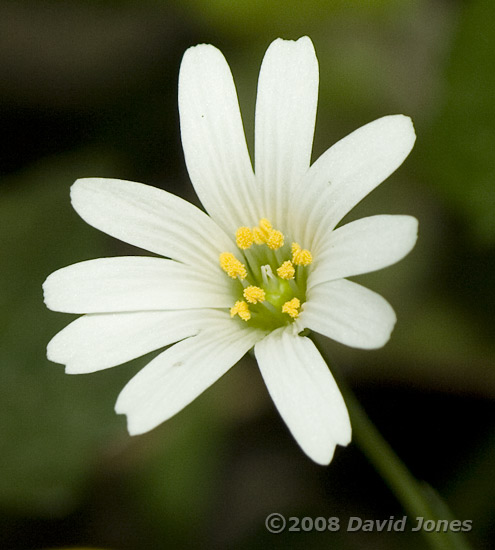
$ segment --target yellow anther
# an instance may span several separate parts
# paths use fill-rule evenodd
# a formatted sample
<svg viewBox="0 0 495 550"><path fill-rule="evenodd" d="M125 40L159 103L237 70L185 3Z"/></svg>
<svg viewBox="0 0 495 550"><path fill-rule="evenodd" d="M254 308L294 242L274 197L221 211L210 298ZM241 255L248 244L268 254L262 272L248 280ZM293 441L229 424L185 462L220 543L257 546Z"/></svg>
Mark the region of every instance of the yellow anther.
<svg viewBox="0 0 495 550"><path fill-rule="evenodd" d="M264 218L259 220L259 226L253 228L253 236L255 244L263 244L267 242L273 229L271 224L268 219Z"/></svg>
<svg viewBox="0 0 495 550"><path fill-rule="evenodd" d="M306 266L312 263L312 255L310 251L306 249L302 249L297 255L295 261L296 265Z"/></svg>
<svg viewBox="0 0 495 550"><path fill-rule="evenodd" d="M236 243L239 248L243 250L250 248L253 243L254 239L252 230L248 227L243 226L238 228L236 232Z"/></svg>
<svg viewBox="0 0 495 550"><path fill-rule="evenodd" d="M265 218L259 219L259 226L253 227L252 231L253 237L254 242L259 245L266 243L269 248L273 250L276 250L282 247L284 243L284 235L279 231L273 228L273 227L269 220Z"/></svg>
<svg viewBox="0 0 495 550"><path fill-rule="evenodd" d="M276 250L282 247L284 243L284 236L280 231L272 229L269 233L269 236L266 242L267 246L272 250Z"/></svg>
<svg viewBox="0 0 495 550"><path fill-rule="evenodd" d="M301 306L300 301L298 298L294 297L293 299L284 303L282 307L282 312L287 314L293 318L297 318L299 314L299 310L300 306Z"/></svg>
<svg viewBox="0 0 495 550"><path fill-rule="evenodd" d="M234 306L230 310L230 316L233 317L237 314L242 320L247 321L251 318L251 314L249 310L248 305L245 301L236 301Z"/></svg>
<svg viewBox="0 0 495 550"><path fill-rule="evenodd" d="M277 274L280 278L288 280L294 278L295 272L294 266L290 260L286 260L288 261L283 262L279 268L277 270Z"/></svg>
<svg viewBox="0 0 495 550"><path fill-rule="evenodd" d="M255 286L251 285L244 289L243 293L244 297L249 303L254 304L265 301L265 292L262 288Z"/></svg>
<svg viewBox="0 0 495 550"><path fill-rule="evenodd" d="M263 244L267 241L266 240L265 236L262 231L259 227L254 227L252 231L253 233L253 239L255 244L259 245Z"/></svg>
<svg viewBox="0 0 495 550"><path fill-rule="evenodd" d="M261 230L264 234L268 236L269 233L272 228L272 225L267 218L261 218L259 222L259 226Z"/></svg>
<svg viewBox="0 0 495 550"><path fill-rule="evenodd" d="M292 253L292 260L293 264L302 266L306 266L312 263L312 255L310 251L306 249L302 249L298 243L293 242L291 247Z"/></svg>
<svg viewBox="0 0 495 550"><path fill-rule="evenodd" d="M224 252L220 254L219 259L220 267L226 272L228 276L234 279L238 277L242 280L247 276L245 265L240 262L232 253Z"/></svg>

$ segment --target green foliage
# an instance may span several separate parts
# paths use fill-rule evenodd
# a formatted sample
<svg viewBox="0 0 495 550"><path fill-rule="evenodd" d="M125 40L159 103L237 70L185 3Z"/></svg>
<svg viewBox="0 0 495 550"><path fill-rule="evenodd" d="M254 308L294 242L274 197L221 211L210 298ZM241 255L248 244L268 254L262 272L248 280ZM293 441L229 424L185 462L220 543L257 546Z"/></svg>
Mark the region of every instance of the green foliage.
<svg viewBox="0 0 495 550"><path fill-rule="evenodd" d="M69 317L48 311L43 303L41 285L49 273L67 264L104 254L104 238L81 221L70 207L69 188L76 175L108 172L109 161L93 154L72 156L43 164L17 177L4 181L0 204L0 232L2 239L0 281L0 385L3 389L0 411L2 451L0 455L0 503L2 507L50 515L64 512L74 504L82 481L94 467L95 450L102 439L112 435L123 422L113 414L113 401L121 374L111 372L98 378L68 377L63 372L63 367L48 363L45 350L48 340L69 321Z"/></svg>
<svg viewBox="0 0 495 550"><path fill-rule="evenodd" d="M495 244L495 225L494 221L495 205L495 103L494 99L495 73L493 66L495 55L495 34L492 29L495 16L495 3L490 0L473 0L462 5L452 49L449 54L443 92L443 106L429 134L420 146L420 151L427 166L428 181L438 190L442 197L464 220L468 228L480 243L491 245Z"/></svg>
<svg viewBox="0 0 495 550"><path fill-rule="evenodd" d="M277 35L289 39L283 33L299 33L306 34L308 27L314 27L323 22L326 17L343 13L365 13L372 17L390 8L395 3L390 0L376 0L372 2L365 0L310 0L303 2L299 0L253 0L248 2L240 0L188 0L180 5L190 7L190 14L207 22L221 32L243 37L257 37L269 33L273 35L274 25L277 29Z"/></svg>

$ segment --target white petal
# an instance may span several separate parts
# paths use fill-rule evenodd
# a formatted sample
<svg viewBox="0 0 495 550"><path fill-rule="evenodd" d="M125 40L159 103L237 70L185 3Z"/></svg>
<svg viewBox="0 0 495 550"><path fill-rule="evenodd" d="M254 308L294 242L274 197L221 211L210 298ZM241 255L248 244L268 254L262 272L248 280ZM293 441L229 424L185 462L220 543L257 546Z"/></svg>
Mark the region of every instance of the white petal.
<svg viewBox="0 0 495 550"><path fill-rule="evenodd" d="M181 136L187 168L192 182L203 205L216 222L230 234L240 225L251 225L257 222L258 212L254 210L254 204L252 198L255 182L246 142L234 83L228 64L220 51L212 46L203 44L186 50L181 64L179 78L179 105Z"/></svg>
<svg viewBox="0 0 495 550"><path fill-rule="evenodd" d="M99 178L88 178L75 181L71 189L71 198L73 206L80 216L89 224L110 235L140 248L195 266L217 269L219 252L232 249L233 243L218 226L205 213L186 201L165 191L146 185L128 181Z"/></svg>
<svg viewBox="0 0 495 550"><path fill-rule="evenodd" d="M332 459L336 444L347 445L351 438L351 428L347 409L341 394L325 362L311 340L291 334L283 329L272 333L255 345L255 353L261 372L270 394L279 412L295 439L307 455L319 464L328 464Z"/></svg>
<svg viewBox="0 0 495 550"><path fill-rule="evenodd" d="M381 118L360 128L338 142L325 152L311 167L304 180L292 197L293 208L299 224L305 226L304 246L311 246L316 249L321 243L321 233L334 228L341 219L360 201L399 167L412 149L415 141L415 132L410 118L402 115L394 115Z"/></svg>
<svg viewBox="0 0 495 550"><path fill-rule="evenodd" d="M52 338L48 345L47 352L49 360L66 365L66 372L70 374L90 373L118 365L198 333L199 331L216 312L209 310L187 310L183 311L161 311L96 314L85 315L75 320Z"/></svg>
<svg viewBox="0 0 495 550"><path fill-rule="evenodd" d="M324 282L361 274L377 270L396 263L412 250L416 241L418 222L414 217L398 215L380 215L357 220L330 232L324 237L325 247L315 258L308 281L308 288Z"/></svg>
<svg viewBox="0 0 495 550"><path fill-rule="evenodd" d="M212 323L209 328L192 337L180 342L157 357L136 375L125 387L118 398L115 409L118 414L127 414L129 434L134 435L147 432L174 415L191 402L233 366L255 343L264 334L257 331L241 327L238 322L226 318Z"/></svg>
<svg viewBox="0 0 495 550"><path fill-rule="evenodd" d="M72 313L102 313L149 310L195 309L207 307L220 308L231 307L233 298L229 279L218 269L218 277L212 277L198 270L171 260L147 257L117 257L115 258L103 258L82 262L60 269L49 276L43 286L46 306L53 310Z"/></svg>
<svg viewBox="0 0 495 550"><path fill-rule="evenodd" d="M302 37L296 42L277 39L269 47L264 57L259 77L256 107L255 134L255 167L256 177L263 189L265 205L265 214L276 226L284 228L284 218L287 212L288 198L293 187L299 184L301 178L309 168L310 163L317 105L318 87L318 65L313 45L309 37Z"/></svg>
<svg viewBox="0 0 495 550"><path fill-rule="evenodd" d="M307 301L303 306L303 310L299 318L301 324L310 329L348 346L365 349L380 348L388 341L396 321L395 313L389 303L382 297L376 293L357 284L346 280L337 280L318 285L307 290Z"/></svg>

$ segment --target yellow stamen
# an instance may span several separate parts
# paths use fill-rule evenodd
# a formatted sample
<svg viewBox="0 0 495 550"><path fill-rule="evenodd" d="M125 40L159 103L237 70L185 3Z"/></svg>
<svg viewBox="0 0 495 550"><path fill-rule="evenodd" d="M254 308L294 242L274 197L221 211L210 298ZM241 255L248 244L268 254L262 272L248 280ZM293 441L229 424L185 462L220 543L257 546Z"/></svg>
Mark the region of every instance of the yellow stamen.
<svg viewBox="0 0 495 550"><path fill-rule="evenodd" d="M251 285L244 289L243 293L244 297L249 303L254 304L265 301L265 292L262 288L255 286Z"/></svg>
<svg viewBox="0 0 495 550"><path fill-rule="evenodd" d="M253 233L253 239L255 244L260 245L265 243L265 237L263 233L259 227L254 227L252 231Z"/></svg>
<svg viewBox="0 0 495 550"><path fill-rule="evenodd" d="M253 228L253 236L255 244L262 244L267 243L271 233L273 231L272 226L268 219L263 218L259 220L259 226Z"/></svg>
<svg viewBox="0 0 495 550"><path fill-rule="evenodd" d="M299 314L300 302L299 298L294 297L293 299L284 303L282 307L282 311L283 313L287 313L289 315L293 318L297 318Z"/></svg>
<svg viewBox="0 0 495 550"><path fill-rule="evenodd" d="M242 320L247 321L251 318L251 314L249 310L248 305L245 301L236 301L234 306L230 310L230 316L233 317L237 314Z"/></svg>
<svg viewBox="0 0 495 550"><path fill-rule="evenodd" d="M274 228L268 219L264 218L259 220L259 226L253 227L252 232L254 242L259 245L266 243L269 248L273 250L276 250L282 247L284 243L284 235L279 231Z"/></svg>
<svg viewBox="0 0 495 550"><path fill-rule="evenodd" d="M234 279L238 277L242 280L246 278L247 274L246 270L245 265L240 262L232 253L224 252L219 255L220 268L226 272L228 276Z"/></svg>
<svg viewBox="0 0 495 550"><path fill-rule="evenodd" d="M239 248L243 250L250 248L253 243L254 239L252 230L248 227L243 226L238 228L236 232L236 243Z"/></svg>
<svg viewBox="0 0 495 550"><path fill-rule="evenodd" d="M306 249L302 249L298 243L293 242L291 247L292 253L292 260L293 264L302 266L306 266L312 263L312 255L310 251Z"/></svg>
<svg viewBox="0 0 495 550"><path fill-rule="evenodd" d="M287 261L283 262L279 268L277 269L277 273L280 278L288 280L294 278L295 273L295 269L291 261L287 260Z"/></svg>
<svg viewBox="0 0 495 550"><path fill-rule="evenodd" d="M272 228L272 225L267 218L261 218L259 222L259 226L261 230L264 234L268 236L269 233Z"/></svg>
<svg viewBox="0 0 495 550"><path fill-rule="evenodd" d="M284 243L284 236L280 231L272 229L269 233L269 236L266 242L267 246L272 250L276 250L282 247Z"/></svg>

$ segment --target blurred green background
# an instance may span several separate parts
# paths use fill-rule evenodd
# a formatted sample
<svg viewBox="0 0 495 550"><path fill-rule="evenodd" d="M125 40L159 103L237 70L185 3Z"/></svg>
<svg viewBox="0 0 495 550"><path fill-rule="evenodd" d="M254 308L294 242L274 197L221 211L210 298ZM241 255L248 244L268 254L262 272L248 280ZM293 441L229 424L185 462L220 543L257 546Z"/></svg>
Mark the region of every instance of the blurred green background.
<svg viewBox="0 0 495 550"><path fill-rule="evenodd" d="M495 385L493 325L495 246L495 41L493 0L324 1L202 0L163 1L3 0L0 4L0 374L0 547L13 550L81 546L128 550L172 548L269 548L416 549L424 546L418 533L267 533L263 519L273 511L289 516L339 516L344 526L350 516L381 520L404 515L397 501L354 445L338 449L330 468L319 467L304 456L285 428L268 396L255 364L247 358L184 411L146 436L128 437L124 418L114 415L113 406L121 387L150 357L92 375L69 376L45 358L46 342L72 318L45 310L40 286L47 275L62 266L98 256L141 253L90 228L70 208L69 187L77 177L104 176L139 181L162 187L197 203L184 166L178 124L176 78L184 49L200 42L213 43L225 53L234 74L251 152L257 75L264 52L274 38L312 37L320 63L320 95L313 159L350 131L385 114L404 113L414 118L418 143L403 167L353 211L348 219L382 213L412 214L420 220L420 238L414 251L400 265L356 279L382 294L393 304L399 320L389 345L377 352L351 350L330 341L329 350L375 423L416 477L437 489L456 517L474 521L467 538L475 548L488 548L493 526L495 447L493 400Z"/></svg>

